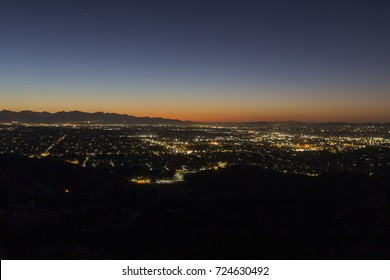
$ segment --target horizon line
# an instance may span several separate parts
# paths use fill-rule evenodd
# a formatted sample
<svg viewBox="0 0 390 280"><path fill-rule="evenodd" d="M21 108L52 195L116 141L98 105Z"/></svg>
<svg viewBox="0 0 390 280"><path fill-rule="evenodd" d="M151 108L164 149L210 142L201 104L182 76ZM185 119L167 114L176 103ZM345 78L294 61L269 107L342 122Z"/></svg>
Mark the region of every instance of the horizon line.
<svg viewBox="0 0 390 280"><path fill-rule="evenodd" d="M344 120L329 121L323 120L325 121L303 121L294 119L276 120L255 120L241 121L237 120L227 121L199 121L189 120L174 118L156 117L146 116L139 116L133 115L126 113L122 113L103 111L91 111L71 110L67 111L63 110L59 111L36 111L25 109L26 110L15 111L6 109L2 109L0 112L4 112L21 113L25 112L38 113L47 113L52 115L60 113L76 113L74 112L89 114L95 114L99 113L106 114L113 114L132 117L138 118L161 119L172 121L179 121L184 123L189 122L195 124L232 124L269 123L290 123L317 124L327 124L325 123L333 124L341 123L350 124L386 124L390 123L390 120L384 121L342 121Z"/></svg>

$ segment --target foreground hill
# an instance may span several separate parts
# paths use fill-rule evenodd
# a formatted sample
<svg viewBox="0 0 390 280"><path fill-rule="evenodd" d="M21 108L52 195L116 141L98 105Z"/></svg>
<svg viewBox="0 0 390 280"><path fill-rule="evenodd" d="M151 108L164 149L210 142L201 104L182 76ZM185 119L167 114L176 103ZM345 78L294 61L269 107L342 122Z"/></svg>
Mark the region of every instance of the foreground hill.
<svg viewBox="0 0 390 280"><path fill-rule="evenodd" d="M121 177L98 169L85 169L59 162L32 159L0 154L0 217L1 235L0 252L3 259L215 259L390 259L390 193L388 176L374 177L357 174L329 174L313 177L266 172L254 167L232 167L224 170L194 174L187 178L187 183L175 185L131 185Z"/></svg>
<svg viewBox="0 0 390 280"><path fill-rule="evenodd" d="M190 123L187 121L185 122L178 120L159 118L141 117L137 117L124 114L108 113L99 112L93 113L89 113L77 111L63 112L52 113L27 111L16 112L4 110L0 112L0 123L12 122L27 123L43 123L47 124L58 123L84 123L91 122L89 123L110 124L181 124Z"/></svg>

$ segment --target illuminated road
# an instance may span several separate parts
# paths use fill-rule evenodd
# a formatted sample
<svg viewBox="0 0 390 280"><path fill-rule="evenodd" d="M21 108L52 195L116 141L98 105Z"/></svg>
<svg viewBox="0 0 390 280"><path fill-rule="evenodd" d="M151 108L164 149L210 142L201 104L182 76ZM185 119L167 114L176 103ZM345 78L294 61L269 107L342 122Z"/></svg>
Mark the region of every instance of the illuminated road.
<svg viewBox="0 0 390 280"><path fill-rule="evenodd" d="M58 144L64 140L67 135L65 135L63 136L58 139L48 147L45 151L45 152L42 153L41 156L45 157L49 155L51 153L49 153L52 148L53 148Z"/></svg>

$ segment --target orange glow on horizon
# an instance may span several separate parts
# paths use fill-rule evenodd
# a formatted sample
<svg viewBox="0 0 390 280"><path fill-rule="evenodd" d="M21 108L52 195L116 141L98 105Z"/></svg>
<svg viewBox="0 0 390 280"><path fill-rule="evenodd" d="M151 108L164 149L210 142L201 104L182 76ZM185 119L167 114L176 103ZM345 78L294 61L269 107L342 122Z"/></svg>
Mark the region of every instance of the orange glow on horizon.
<svg viewBox="0 0 390 280"><path fill-rule="evenodd" d="M289 94L281 92L261 93L254 95L243 91L242 95L235 94L212 93L206 98L193 94L172 96L163 94L157 95L150 93L143 96L119 96L114 93L111 95L87 91L83 93L79 91L59 92L55 95L50 95L46 92L40 93L35 89L25 93L18 98L13 95L0 95L1 110L5 109L15 111L28 110L41 112L46 111L53 113L61 111L106 112L132 115L138 117L158 117L172 119L187 120L197 122L247 122L270 121L286 121L291 120L309 122L326 122L330 121L357 122L390 122L390 98L384 94L382 100L358 95L354 98L333 93L333 99L327 95L318 96L300 95L294 92Z"/></svg>
<svg viewBox="0 0 390 280"><path fill-rule="evenodd" d="M237 111L233 112L229 112L229 110L219 110L217 112L202 111L204 112L189 112L186 114L181 112L147 111L143 112L139 111L132 111L109 109L91 109L85 108L67 109L63 109L31 108L9 108L0 108L0 110L5 109L15 111L31 110L31 111L55 113L62 111L79 111L91 113L99 112L125 114L137 117L144 117L174 119L185 121L202 122L259 122L264 121L268 122L277 121L288 121L290 120L306 122L386 122L390 121L390 117L388 113L384 111L368 112L361 111L357 113L352 110L335 110L328 113L324 110L313 112L310 110L301 110L299 113L291 110L290 112L277 110L267 110L262 113L250 112L246 111L242 112Z"/></svg>

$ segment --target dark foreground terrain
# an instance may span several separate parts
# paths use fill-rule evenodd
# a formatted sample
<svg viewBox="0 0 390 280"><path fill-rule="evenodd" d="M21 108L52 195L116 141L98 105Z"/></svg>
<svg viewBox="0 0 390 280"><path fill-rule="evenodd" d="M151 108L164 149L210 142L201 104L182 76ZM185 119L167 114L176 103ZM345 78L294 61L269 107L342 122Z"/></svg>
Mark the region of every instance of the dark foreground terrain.
<svg viewBox="0 0 390 280"><path fill-rule="evenodd" d="M97 169L87 169L65 163L6 155L0 155L0 259L325 259L390 259L390 180L386 172L373 176L349 173L335 173L313 177L266 172L256 167L232 167L218 171L200 173L189 176L185 183L172 185L131 185L125 178Z"/></svg>

